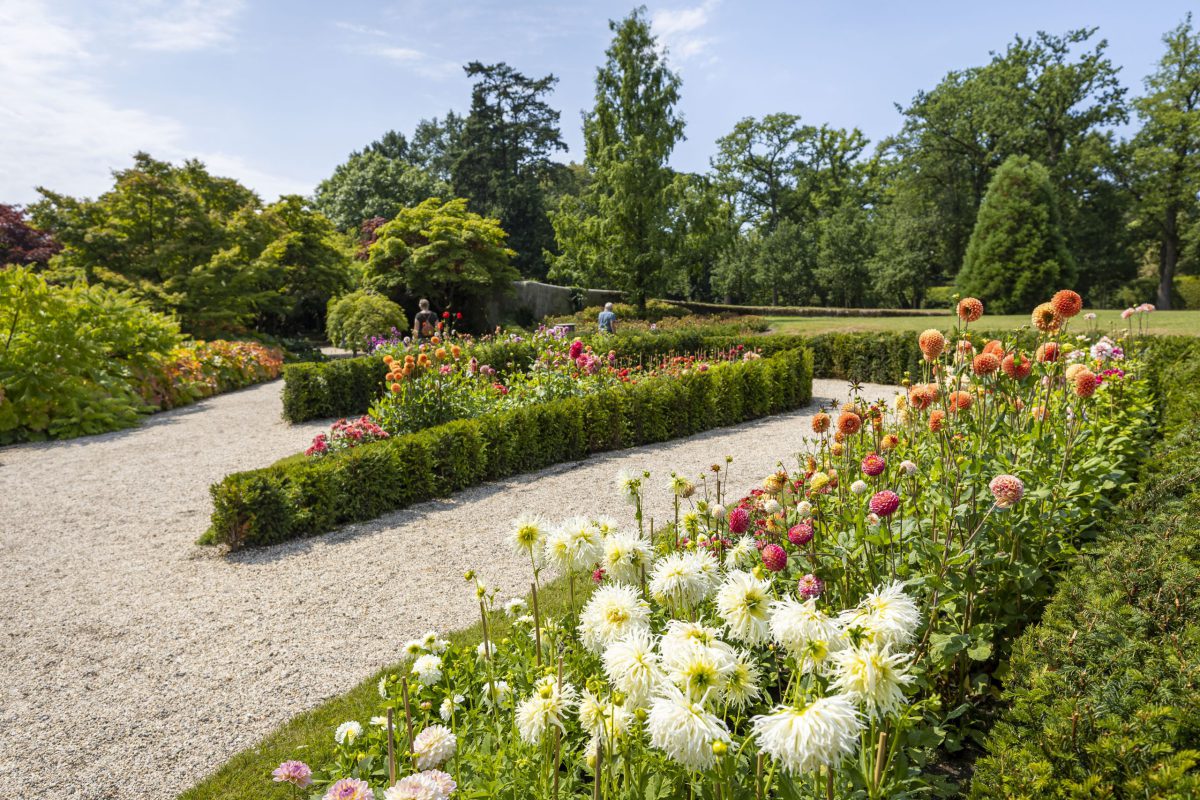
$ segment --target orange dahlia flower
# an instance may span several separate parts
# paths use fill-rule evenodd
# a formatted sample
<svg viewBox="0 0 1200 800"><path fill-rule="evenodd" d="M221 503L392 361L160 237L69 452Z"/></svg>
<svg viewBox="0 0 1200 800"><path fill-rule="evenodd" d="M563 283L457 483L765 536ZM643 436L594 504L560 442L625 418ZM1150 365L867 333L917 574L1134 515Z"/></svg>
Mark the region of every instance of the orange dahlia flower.
<svg viewBox="0 0 1200 800"><path fill-rule="evenodd" d="M1030 374L1032 367L1031 362L1022 354L1018 352L1006 355L1003 359L1001 365L1004 372L1009 378L1019 381L1025 379Z"/></svg>
<svg viewBox="0 0 1200 800"><path fill-rule="evenodd" d="M1039 330L1044 332L1053 333L1058 331L1062 325L1063 319L1051 303L1042 303L1035 308L1031 316L1031 320L1034 326Z"/></svg>
<svg viewBox="0 0 1200 800"><path fill-rule="evenodd" d="M1001 361L995 354L988 352L984 352L974 358L972 366L975 374L981 376L991 375L1001 368Z"/></svg>
<svg viewBox="0 0 1200 800"><path fill-rule="evenodd" d="M846 435L852 435L858 432L861 428L862 424L862 420L857 414L850 411L845 411L838 416L837 425L838 432Z"/></svg>
<svg viewBox="0 0 1200 800"><path fill-rule="evenodd" d="M945 411L936 408L930 415L928 426L930 431L935 433L939 432L943 429L946 417Z"/></svg>
<svg viewBox="0 0 1200 800"><path fill-rule="evenodd" d="M1076 315L1082 310L1083 300L1079 294L1071 290L1064 289L1056 293L1052 298L1050 302L1057 314L1064 319L1070 318Z"/></svg>
<svg viewBox="0 0 1200 800"><path fill-rule="evenodd" d="M970 408L973 402L973 398L971 394L965 391L955 391L948 396L947 404L951 412L964 411Z"/></svg>
<svg viewBox="0 0 1200 800"><path fill-rule="evenodd" d="M984 307L981 301L972 297L962 298L958 304L957 309L958 317L964 322L968 323L976 321L983 315Z"/></svg>
<svg viewBox="0 0 1200 800"><path fill-rule="evenodd" d="M829 429L831 422L830 416L823 412L819 412L813 415L811 422L813 432L820 434L825 432Z"/></svg>
<svg viewBox="0 0 1200 800"><path fill-rule="evenodd" d="M1035 359L1040 363L1047 363L1056 362L1061 354L1060 347L1057 342L1047 342L1038 346L1035 352Z"/></svg>
<svg viewBox="0 0 1200 800"><path fill-rule="evenodd" d="M935 329L927 329L919 335L919 346L926 361L932 361L937 359L944 350L946 342L945 337L941 332Z"/></svg>

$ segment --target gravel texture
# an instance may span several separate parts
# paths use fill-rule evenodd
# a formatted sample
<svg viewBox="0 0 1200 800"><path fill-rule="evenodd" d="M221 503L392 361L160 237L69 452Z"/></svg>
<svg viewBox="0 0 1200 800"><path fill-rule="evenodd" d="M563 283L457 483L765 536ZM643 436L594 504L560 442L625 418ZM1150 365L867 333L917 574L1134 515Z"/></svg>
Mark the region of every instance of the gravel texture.
<svg viewBox="0 0 1200 800"><path fill-rule="evenodd" d="M479 487L321 537L228 556L192 544L208 525L210 484L232 471L263 466L301 449L326 423L286 426L280 419L279 381L153 416L136 429L57 443L13 446L0 452L0 792L8 796L155 800L173 797L292 715L348 689L374 670L396 660L401 643L429 629L447 630L475 617L475 597L459 576L474 567L506 597L526 590L528 569L504 547L507 521L531 509L557 520L573 514L606 514L631 523L631 511L616 498L613 478L620 469L652 471L647 513L666 520L671 508L665 482L671 469L690 476L733 453L733 482L739 490L751 488L781 460L793 467L813 408L671 442L608 454ZM845 382L816 380L814 405L844 398ZM867 385L865 396L890 396L889 387Z"/></svg>

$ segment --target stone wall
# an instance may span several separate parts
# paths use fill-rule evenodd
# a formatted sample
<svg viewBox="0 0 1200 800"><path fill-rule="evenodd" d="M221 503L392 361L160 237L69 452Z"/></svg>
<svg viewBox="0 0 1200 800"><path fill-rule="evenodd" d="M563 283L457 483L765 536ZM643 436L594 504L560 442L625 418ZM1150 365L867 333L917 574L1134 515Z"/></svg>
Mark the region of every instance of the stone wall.
<svg viewBox="0 0 1200 800"><path fill-rule="evenodd" d="M498 324L504 317L514 315L519 309L527 309L537 321L549 316L569 315L578 310L573 302L573 293L583 291L583 307L600 306L607 302L620 302L622 295L619 291L595 289L574 290L568 287L558 286L526 280L512 282L513 292L492 301L488 306L488 313L491 324Z"/></svg>

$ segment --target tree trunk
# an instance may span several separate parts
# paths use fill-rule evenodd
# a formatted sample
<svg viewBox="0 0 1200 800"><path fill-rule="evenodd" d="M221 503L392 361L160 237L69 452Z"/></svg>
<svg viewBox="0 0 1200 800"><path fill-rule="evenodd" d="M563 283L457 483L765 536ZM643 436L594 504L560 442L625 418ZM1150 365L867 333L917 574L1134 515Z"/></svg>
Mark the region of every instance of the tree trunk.
<svg viewBox="0 0 1200 800"><path fill-rule="evenodd" d="M1170 310L1173 281L1179 256L1180 246L1177 224L1178 211L1173 208L1168 208L1164 222L1164 233L1160 255L1160 277L1156 300L1156 307L1160 310Z"/></svg>

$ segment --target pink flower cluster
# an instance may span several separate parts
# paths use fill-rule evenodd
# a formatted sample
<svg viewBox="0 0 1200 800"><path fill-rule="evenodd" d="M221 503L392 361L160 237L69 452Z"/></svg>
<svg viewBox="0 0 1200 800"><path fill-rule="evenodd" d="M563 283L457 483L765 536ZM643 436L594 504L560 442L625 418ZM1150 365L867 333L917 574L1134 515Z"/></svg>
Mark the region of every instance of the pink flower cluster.
<svg viewBox="0 0 1200 800"><path fill-rule="evenodd" d="M330 435L319 434L314 438L311 446L304 451L307 456L321 456L335 451L347 449L363 444L390 438L389 434L365 414L359 419L351 421L340 419L332 425Z"/></svg>
<svg viewBox="0 0 1200 800"><path fill-rule="evenodd" d="M294 760L282 762L272 773L274 781L290 784L298 788L305 788L312 784L311 770L309 766L303 762Z"/></svg>

